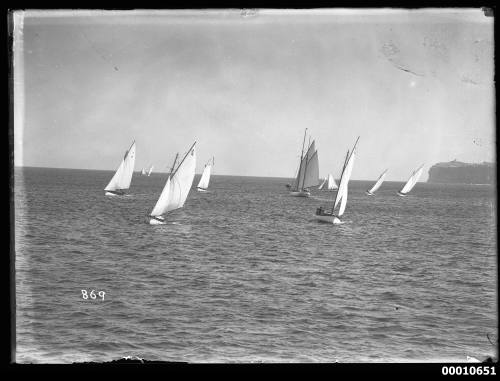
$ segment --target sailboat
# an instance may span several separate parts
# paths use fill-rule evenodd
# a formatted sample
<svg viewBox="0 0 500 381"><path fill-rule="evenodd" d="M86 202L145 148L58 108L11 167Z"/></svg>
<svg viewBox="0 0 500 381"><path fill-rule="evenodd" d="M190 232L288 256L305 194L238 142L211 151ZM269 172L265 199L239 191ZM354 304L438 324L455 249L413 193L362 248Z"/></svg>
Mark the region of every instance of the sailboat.
<svg viewBox="0 0 500 381"><path fill-rule="evenodd" d="M201 192L205 192L207 190L209 183L211 172L211 168L214 164L214 158L212 158L212 159L208 161L204 168L202 175L199 182L197 186L197 190Z"/></svg>
<svg viewBox="0 0 500 381"><path fill-rule="evenodd" d="M355 151L359 138L358 137L350 153L348 150L347 152L340 179L340 184L336 196L334 204L331 210L325 210L323 207L317 208L315 216L319 221L337 224L342 224L340 218L343 214L345 210L347 202L348 187L348 183L351 175L356 153ZM340 201L340 206L336 216L334 211Z"/></svg>
<svg viewBox="0 0 500 381"><path fill-rule="evenodd" d="M309 197L310 195L309 187L317 185L319 177L319 170L318 155L315 146L315 141L311 142L304 156L304 146L307 129L306 127L304 138L301 155L301 158L299 166L298 174L293 186L291 188L290 195L300 197Z"/></svg>
<svg viewBox="0 0 500 381"><path fill-rule="evenodd" d="M404 186L401 190L397 192L398 195L403 197L407 195L416 184L418 180L422 173L424 165L421 165L419 168L414 171Z"/></svg>
<svg viewBox="0 0 500 381"><path fill-rule="evenodd" d="M147 175L147 173L145 169L146 168L142 168L141 173L141 175Z"/></svg>
<svg viewBox="0 0 500 381"><path fill-rule="evenodd" d="M191 188L195 173L196 162L195 141L178 166L168 177L166 183L158 200L150 215L151 218L149 222L152 225L160 225L165 224L163 215L167 212L183 207ZM173 167L175 166L176 157Z"/></svg>
<svg viewBox="0 0 500 381"><path fill-rule="evenodd" d="M324 186L328 179L329 178L324 178L321 184L319 185L318 190L322 190L323 186Z"/></svg>
<svg viewBox="0 0 500 381"><path fill-rule="evenodd" d="M150 176L154 167L152 164L148 171L147 176Z"/></svg>
<svg viewBox="0 0 500 381"><path fill-rule="evenodd" d="M372 196L380 187L383 182L385 177L388 170L387 168L379 177L376 182L370 189L365 192L366 194Z"/></svg>
<svg viewBox="0 0 500 381"><path fill-rule="evenodd" d="M130 148L126 151L121 163L114 175L108 184L105 188L105 195L112 196L121 195L125 194L124 190L128 189L130 186L135 163L135 157L136 145L134 140Z"/></svg>

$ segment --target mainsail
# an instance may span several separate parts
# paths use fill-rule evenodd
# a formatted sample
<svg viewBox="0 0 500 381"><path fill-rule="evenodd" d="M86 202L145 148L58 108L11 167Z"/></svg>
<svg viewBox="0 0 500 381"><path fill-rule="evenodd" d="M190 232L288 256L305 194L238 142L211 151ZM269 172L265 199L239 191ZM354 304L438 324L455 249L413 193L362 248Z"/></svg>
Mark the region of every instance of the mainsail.
<svg viewBox="0 0 500 381"><path fill-rule="evenodd" d="M295 184L296 184L295 189L300 190L313 186L315 186L318 184L319 174L319 167L318 156L317 152L315 148L315 140L310 145L305 156L302 158L300 166L299 171Z"/></svg>
<svg viewBox="0 0 500 381"><path fill-rule="evenodd" d="M209 184L211 171L211 168L213 164L213 158L212 160L212 164L210 164L210 162L205 165L204 170L201 177L199 182L197 186L197 188L203 189L207 189Z"/></svg>
<svg viewBox="0 0 500 381"><path fill-rule="evenodd" d="M340 201L340 205L338 213L339 218L344 212L346 207L347 201L348 187L348 183L351 175L354 162L356 154L355 151L358 139L356 142L351 153L347 152L346 158L344 164L343 170L341 175L339 187L332 210L332 214Z"/></svg>
<svg viewBox="0 0 500 381"><path fill-rule="evenodd" d="M373 185L371 189L368 190L368 192L372 194L376 192L379 188L383 182L385 177L388 170L387 168L379 177L375 184Z"/></svg>
<svg viewBox="0 0 500 381"><path fill-rule="evenodd" d="M407 194L416 184L418 180L422 173L424 164L418 168L418 169L414 171L404 186L399 192L402 194Z"/></svg>
<svg viewBox="0 0 500 381"><path fill-rule="evenodd" d="M154 167L152 164L147 174L147 176L150 176Z"/></svg>
<svg viewBox="0 0 500 381"><path fill-rule="evenodd" d="M145 169L146 168L142 168L141 173L141 175L146 175L147 173Z"/></svg>
<svg viewBox="0 0 500 381"><path fill-rule="evenodd" d="M186 200L194 178L195 174L196 161L195 142L171 176L169 176L161 194L151 214L154 217L160 216L169 211L183 207Z"/></svg>
<svg viewBox="0 0 500 381"><path fill-rule="evenodd" d="M119 167L105 189L107 191L111 191L124 190L129 188L131 181L135 163L135 157L136 145L134 140L131 146L126 152Z"/></svg>

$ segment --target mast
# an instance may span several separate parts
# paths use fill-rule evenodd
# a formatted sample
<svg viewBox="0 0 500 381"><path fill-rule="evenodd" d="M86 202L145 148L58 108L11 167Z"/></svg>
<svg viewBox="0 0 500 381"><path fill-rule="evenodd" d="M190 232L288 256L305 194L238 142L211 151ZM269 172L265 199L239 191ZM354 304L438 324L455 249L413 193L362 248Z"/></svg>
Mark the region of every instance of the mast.
<svg viewBox="0 0 500 381"><path fill-rule="evenodd" d="M173 170L174 170L175 164L177 160L179 154L177 153L175 158L174 161L174 162L170 171L169 174L172 174Z"/></svg>
<svg viewBox="0 0 500 381"><path fill-rule="evenodd" d="M299 169L298 174L296 187L298 191L298 187L300 182L301 162L302 164L303 154L305 141L307 129L306 127L304 135L302 148L301 155L299 163Z"/></svg>
<svg viewBox="0 0 500 381"><path fill-rule="evenodd" d="M173 177L177 171L184 161L188 154L189 154L196 143L196 141L195 141L186 153L183 158L179 165L177 167L173 174L170 176Z"/></svg>

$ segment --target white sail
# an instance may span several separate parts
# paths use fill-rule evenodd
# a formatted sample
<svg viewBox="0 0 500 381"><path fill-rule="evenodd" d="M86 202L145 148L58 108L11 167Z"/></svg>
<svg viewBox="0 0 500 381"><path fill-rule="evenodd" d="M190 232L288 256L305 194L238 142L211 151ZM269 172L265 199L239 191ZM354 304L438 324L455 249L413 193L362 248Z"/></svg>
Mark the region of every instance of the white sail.
<svg viewBox="0 0 500 381"><path fill-rule="evenodd" d="M330 173L328 176L328 184L327 189L330 190L338 189L338 186L335 181L332 175Z"/></svg>
<svg viewBox="0 0 500 381"><path fill-rule="evenodd" d="M368 192L373 194L373 193L377 191L383 182L385 177L388 170L386 169L379 177L375 184L372 187Z"/></svg>
<svg viewBox="0 0 500 381"><path fill-rule="evenodd" d="M416 184L423 171L423 165L414 171L404 186L400 191L400 193L405 194L409 192Z"/></svg>
<svg viewBox="0 0 500 381"><path fill-rule="evenodd" d="M319 175L319 168L318 155L316 150L310 159L307 163L303 185L303 188L307 188L312 186L316 186L318 185Z"/></svg>
<svg viewBox="0 0 500 381"><path fill-rule="evenodd" d="M150 216L160 216L169 211L183 207L189 193L195 175L196 159L196 154L194 144L190 151L186 155L184 159L178 167L171 178L169 177L165 186Z"/></svg>
<svg viewBox="0 0 500 381"><path fill-rule="evenodd" d="M146 175L147 174L145 168L142 168L141 175Z"/></svg>
<svg viewBox="0 0 500 381"><path fill-rule="evenodd" d="M130 186L131 181L135 163L135 155L136 145L134 141L129 150L125 154L120 165L112 178L104 190L108 191L112 191L128 189Z"/></svg>
<svg viewBox="0 0 500 381"><path fill-rule="evenodd" d="M338 216L341 216L344 212L347 201L347 193L348 183L351 175L355 157L355 150L351 154L342 174L339 187L334 205L334 209L338 204L342 200Z"/></svg>
<svg viewBox="0 0 500 381"><path fill-rule="evenodd" d="M319 166L317 152L315 149L315 141L313 141L310 146L306 154L303 158L301 162L299 171L297 179L297 187L296 189L300 190L312 186L316 186L318 182L319 176Z"/></svg>
<svg viewBox="0 0 500 381"><path fill-rule="evenodd" d="M154 167L152 164L147 174L147 176L150 176Z"/></svg>
<svg viewBox="0 0 500 381"><path fill-rule="evenodd" d="M209 164L208 163L205 167L199 182L197 186L197 188L203 189L207 189L209 184L210 177L211 171L211 165Z"/></svg>
<svg viewBox="0 0 500 381"><path fill-rule="evenodd" d="M328 179L327 178L323 179L323 180L321 184L318 188L320 190L321 190L327 181Z"/></svg>

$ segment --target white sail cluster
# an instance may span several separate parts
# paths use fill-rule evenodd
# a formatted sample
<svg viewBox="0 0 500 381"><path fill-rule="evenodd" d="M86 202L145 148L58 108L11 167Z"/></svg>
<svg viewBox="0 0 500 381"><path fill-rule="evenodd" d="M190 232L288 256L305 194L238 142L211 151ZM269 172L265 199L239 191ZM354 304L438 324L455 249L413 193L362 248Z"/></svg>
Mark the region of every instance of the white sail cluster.
<svg viewBox="0 0 500 381"><path fill-rule="evenodd" d="M329 174L323 181L319 187L317 188L320 190L322 190L326 183L327 187L326 190L334 190L338 189L338 186L335 181L333 175Z"/></svg>
<svg viewBox="0 0 500 381"><path fill-rule="evenodd" d="M131 181L135 163L135 157L136 145L134 140L131 146L126 152L123 159L114 175L104 190L113 192L116 191L120 191L128 189L130 186Z"/></svg>
<svg viewBox="0 0 500 381"><path fill-rule="evenodd" d="M193 143L193 145L182 161L172 175L167 178L167 181L157 202L150 215L154 217L162 216L166 212L183 207L189 193L195 175L196 159L196 151Z"/></svg>
<svg viewBox="0 0 500 381"><path fill-rule="evenodd" d="M422 165L412 173L412 174L406 183L403 187L399 192L401 194L406 195L416 184L422 173L424 165Z"/></svg>

